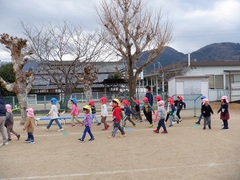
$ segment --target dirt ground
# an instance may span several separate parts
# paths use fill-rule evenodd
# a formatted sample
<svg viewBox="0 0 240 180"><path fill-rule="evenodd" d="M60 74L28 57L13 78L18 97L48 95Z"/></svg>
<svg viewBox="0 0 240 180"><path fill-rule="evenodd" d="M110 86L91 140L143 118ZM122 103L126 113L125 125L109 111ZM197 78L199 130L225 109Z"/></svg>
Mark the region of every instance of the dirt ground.
<svg viewBox="0 0 240 180"><path fill-rule="evenodd" d="M211 103L214 113L212 120L212 129L202 130L203 120L200 126L196 126L197 117L193 117L193 110L182 110L183 123L177 124L169 128L167 123L168 134L157 134L152 131L156 126L156 123L153 128L148 128L148 122L137 123L134 128L129 122L125 130L128 137L122 138L118 137L111 139L107 138L111 131L102 131L103 126L97 126L95 122L92 129L96 141L88 141L89 137L88 135L84 142L79 142L78 139L82 135L83 127L79 124L72 128L68 122L64 127L64 132L58 132L56 124L53 124L48 133L43 130L48 121L41 121L39 126L37 126L34 133L36 144L29 144L24 142L26 138L26 132L22 132L22 128L16 120L14 129L22 135L18 142L15 136L8 146L0 147L0 179L12 180L29 179L58 179L77 180L81 179L100 180L125 179L158 179L169 180L173 179L182 180L216 180L240 180L240 172L240 104L229 104L230 114L229 126L230 130L227 131L221 130L221 122L217 113L220 103ZM109 123L112 123L109 117Z"/></svg>

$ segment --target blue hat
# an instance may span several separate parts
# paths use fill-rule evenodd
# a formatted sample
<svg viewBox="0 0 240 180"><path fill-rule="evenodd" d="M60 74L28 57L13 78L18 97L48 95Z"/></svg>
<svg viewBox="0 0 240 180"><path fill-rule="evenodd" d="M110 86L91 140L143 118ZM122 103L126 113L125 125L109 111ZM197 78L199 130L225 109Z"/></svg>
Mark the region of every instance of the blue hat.
<svg viewBox="0 0 240 180"><path fill-rule="evenodd" d="M203 95L202 94L201 99L205 99L207 97Z"/></svg>
<svg viewBox="0 0 240 180"><path fill-rule="evenodd" d="M57 103L57 99L55 98L51 98L51 101L53 105L56 105Z"/></svg>
<svg viewBox="0 0 240 180"><path fill-rule="evenodd" d="M78 99L74 98L69 99L76 105L77 105L77 100Z"/></svg>

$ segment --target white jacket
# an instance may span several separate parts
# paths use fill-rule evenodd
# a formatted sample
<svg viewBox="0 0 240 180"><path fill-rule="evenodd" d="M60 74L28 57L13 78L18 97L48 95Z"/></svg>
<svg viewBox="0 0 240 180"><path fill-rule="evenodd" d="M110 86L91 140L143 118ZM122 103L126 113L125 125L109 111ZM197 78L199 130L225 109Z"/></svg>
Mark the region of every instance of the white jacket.
<svg viewBox="0 0 240 180"><path fill-rule="evenodd" d="M49 114L51 119L55 119L58 118L58 109L56 105L52 105L50 110L48 114Z"/></svg>

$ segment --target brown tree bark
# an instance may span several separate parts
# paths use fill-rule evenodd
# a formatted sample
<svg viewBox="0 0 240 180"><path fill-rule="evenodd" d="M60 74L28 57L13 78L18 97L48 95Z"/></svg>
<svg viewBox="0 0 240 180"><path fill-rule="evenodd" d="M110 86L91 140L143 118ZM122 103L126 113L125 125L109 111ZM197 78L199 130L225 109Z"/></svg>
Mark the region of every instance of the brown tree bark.
<svg viewBox="0 0 240 180"><path fill-rule="evenodd" d="M8 34L1 34L0 37L1 35L0 43L4 44L6 48L10 50L12 58L13 69L15 74L15 79L17 80L13 83L9 83L5 81L0 76L0 80L1 86L8 90L8 91L16 93L21 111L21 122L19 123L23 124L24 123L26 119L27 99L27 95L30 91L32 87L32 83L34 79L34 76L31 69L30 68L27 72L23 70L24 65L28 62L28 58L26 58L26 56L33 54L32 51L23 52L24 48L28 47L27 46L27 40L21 38L9 36Z"/></svg>

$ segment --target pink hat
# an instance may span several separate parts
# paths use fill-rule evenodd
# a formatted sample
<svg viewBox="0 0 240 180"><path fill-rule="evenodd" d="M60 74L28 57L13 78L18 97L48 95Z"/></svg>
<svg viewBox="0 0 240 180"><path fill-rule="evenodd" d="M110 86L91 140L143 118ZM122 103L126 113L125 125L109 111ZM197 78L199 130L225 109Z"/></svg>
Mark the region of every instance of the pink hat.
<svg viewBox="0 0 240 180"><path fill-rule="evenodd" d="M163 106L164 105L164 101L163 100L159 100L161 101L158 101L158 106Z"/></svg>
<svg viewBox="0 0 240 180"><path fill-rule="evenodd" d="M205 104L205 102L209 102L209 99L206 98L202 100L202 103Z"/></svg>
<svg viewBox="0 0 240 180"><path fill-rule="evenodd" d="M6 104L5 106L8 113L12 112L12 109L10 104Z"/></svg>
<svg viewBox="0 0 240 180"><path fill-rule="evenodd" d="M227 96L222 96L221 99L225 99L227 103L229 103L228 98Z"/></svg>
<svg viewBox="0 0 240 180"><path fill-rule="evenodd" d="M34 117L34 110L32 108L28 108L27 110L26 108L27 114L27 116L30 117Z"/></svg>

